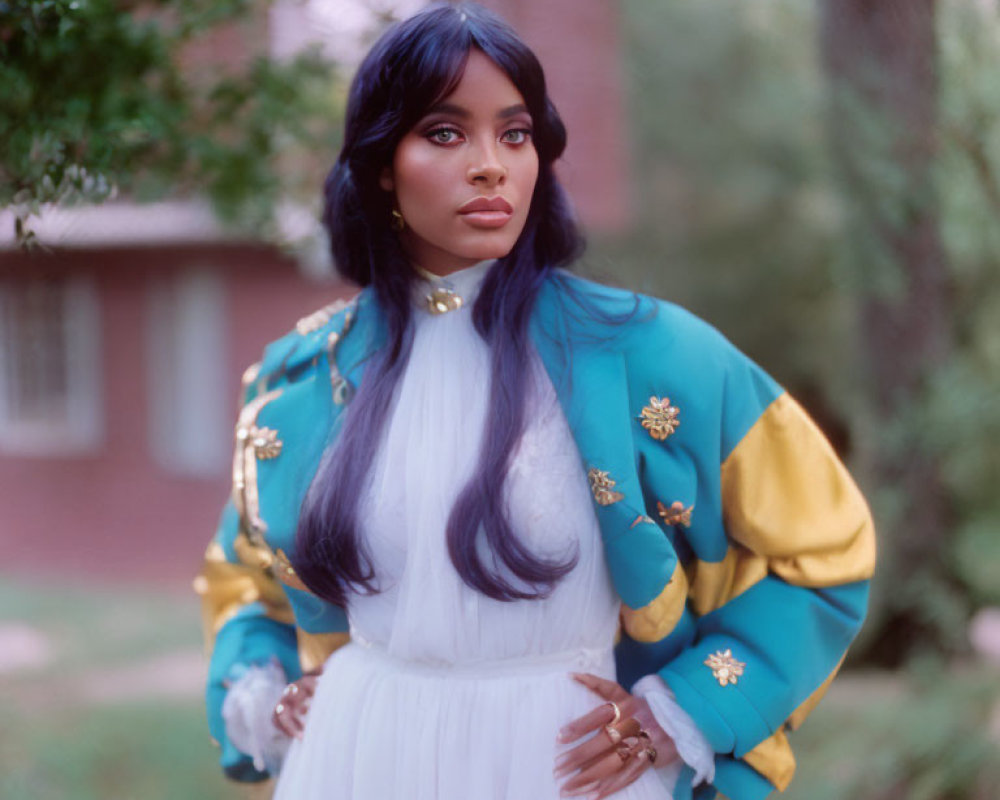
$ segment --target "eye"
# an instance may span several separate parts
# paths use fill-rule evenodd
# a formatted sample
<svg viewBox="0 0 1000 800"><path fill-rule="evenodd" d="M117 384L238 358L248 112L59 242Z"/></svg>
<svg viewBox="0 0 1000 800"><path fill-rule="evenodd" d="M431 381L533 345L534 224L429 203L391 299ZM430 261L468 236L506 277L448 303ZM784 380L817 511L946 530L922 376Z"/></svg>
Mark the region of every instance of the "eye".
<svg viewBox="0 0 1000 800"><path fill-rule="evenodd" d="M447 127L437 127L428 131L424 136L431 142L436 144L447 145L452 144L458 141L461 135L459 131L453 128Z"/></svg>
<svg viewBox="0 0 1000 800"><path fill-rule="evenodd" d="M519 145L526 143L531 136L531 130L527 128L517 128L515 129L510 129L504 132L501 137L501 141L508 144Z"/></svg>

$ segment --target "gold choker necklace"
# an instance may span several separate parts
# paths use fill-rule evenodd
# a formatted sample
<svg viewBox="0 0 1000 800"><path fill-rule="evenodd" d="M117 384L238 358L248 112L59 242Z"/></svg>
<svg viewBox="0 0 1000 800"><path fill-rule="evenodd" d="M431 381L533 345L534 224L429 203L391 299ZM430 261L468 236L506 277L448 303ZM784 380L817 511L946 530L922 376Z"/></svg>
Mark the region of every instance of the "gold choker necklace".
<svg viewBox="0 0 1000 800"><path fill-rule="evenodd" d="M437 287L430 292L425 298L428 310L431 314L438 315L446 313L450 311L459 309L463 304L463 298L453 290L445 287Z"/></svg>

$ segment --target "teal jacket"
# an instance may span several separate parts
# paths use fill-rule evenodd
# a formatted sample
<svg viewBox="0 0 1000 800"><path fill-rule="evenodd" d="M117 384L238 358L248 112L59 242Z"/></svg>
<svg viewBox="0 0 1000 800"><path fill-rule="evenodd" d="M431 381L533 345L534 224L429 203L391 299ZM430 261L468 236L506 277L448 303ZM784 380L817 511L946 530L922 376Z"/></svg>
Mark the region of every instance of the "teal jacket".
<svg viewBox="0 0 1000 800"><path fill-rule="evenodd" d="M690 788L690 773L683 773L675 796L756 800L788 785L796 766L786 734L808 714L831 681L864 617L875 554L874 531L866 503L820 431L787 393L712 327L673 304L602 286L559 272L541 288L531 323L532 339L556 389L590 481L610 575L623 604L616 654L620 681L627 686L646 673L659 672L717 751L715 785ZM369 355L384 341L384 324L371 290L363 290L351 304L330 306L300 321L295 330L267 347L262 360L244 374L244 402L236 428L232 494L195 586L202 595L211 657L207 694L210 729L222 748L222 764L231 777L250 781L264 777L226 740L220 712L227 685L249 665L277 658L291 679L317 665L348 637L345 612L310 594L289 564L301 502L325 447L335 438Z"/></svg>

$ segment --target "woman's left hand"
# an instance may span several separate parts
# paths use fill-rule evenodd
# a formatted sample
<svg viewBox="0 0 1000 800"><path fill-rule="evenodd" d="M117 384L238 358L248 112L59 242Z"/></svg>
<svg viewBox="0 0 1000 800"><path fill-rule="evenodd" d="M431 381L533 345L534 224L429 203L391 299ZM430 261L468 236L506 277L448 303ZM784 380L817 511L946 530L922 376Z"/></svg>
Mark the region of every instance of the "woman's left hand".
<svg viewBox="0 0 1000 800"><path fill-rule="evenodd" d="M562 787L562 796L586 795L593 800L605 798L630 784L655 763L656 767L664 766L677 758L677 752L671 739L656 722L645 699L635 697L618 684L591 674L572 674L573 678L591 690L605 702L587 714L569 723L560 731L559 741L565 743L576 741L595 730L597 734L559 756L555 764L556 779L571 776ZM616 723L612 702L620 710L620 718ZM640 730L650 738L639 737Z"/></svg>

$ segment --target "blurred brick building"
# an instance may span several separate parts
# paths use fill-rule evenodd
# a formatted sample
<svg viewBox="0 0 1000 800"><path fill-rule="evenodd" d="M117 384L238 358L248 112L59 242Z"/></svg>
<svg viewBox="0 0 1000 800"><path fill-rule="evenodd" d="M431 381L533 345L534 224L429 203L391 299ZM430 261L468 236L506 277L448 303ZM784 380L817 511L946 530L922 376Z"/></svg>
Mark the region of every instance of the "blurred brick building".
<svg viewBox="0 0 1000 800"><path fill-rule="evenodd" d="M289 330L297 319L353 289L318 271L315 263L301 263L267 245L234 239L220 228L204 205L170 201L142 206L120 203L48 214L34 228L52 252L38 258L14 250L12 216L0 214L0 538L7 567L126 580L179 580L192 576L229 488L227 475L240 374L270 340ZM628 221L626 129L620 78L617 4L601 0L493 0L484 3L507 17L538 52L546 68L552 94L570 129L570 146L560 170L583 221L590 230L619 230ZM279 54L321 37L337 60L357 59L365 32L363 0L292 0L276 4L255 31ZM237 64L247 47L245 36L223 31L190 58ZM406 12L423 4L420 0L397 4Z"/></svg>

